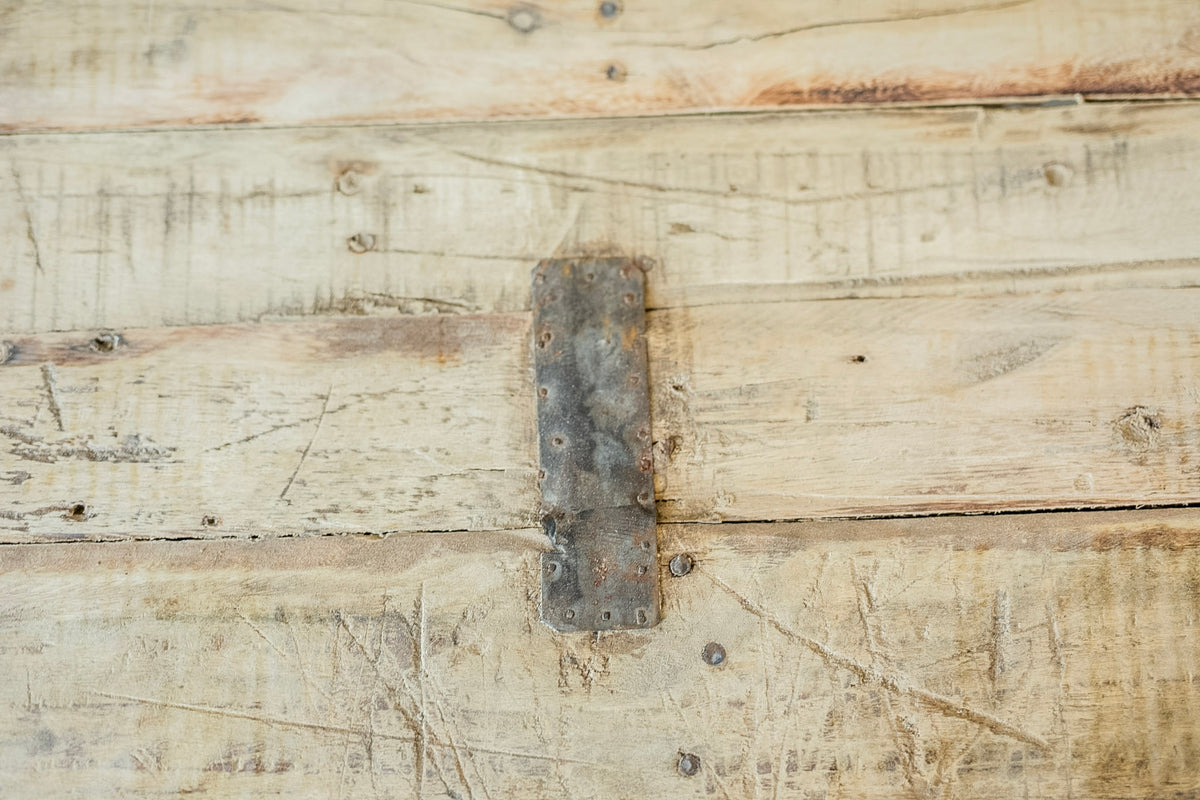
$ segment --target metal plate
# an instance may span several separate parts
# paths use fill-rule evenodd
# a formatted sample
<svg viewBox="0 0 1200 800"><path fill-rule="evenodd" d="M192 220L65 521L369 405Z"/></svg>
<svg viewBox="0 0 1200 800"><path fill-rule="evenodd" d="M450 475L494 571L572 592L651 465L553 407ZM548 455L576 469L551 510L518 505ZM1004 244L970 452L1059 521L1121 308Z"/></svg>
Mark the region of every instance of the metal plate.
<svg viewBox="0 0 1200 800"><path fill-rule="evenodd" d="M647 628L659 622L659 590L646 346L643 271L634 261L620 258L599 260L551 260L540 263L533 274L535 392L537 397L543 526L557 548L543 557L541 614L544 622L561 631L588 631Z"/></svg>

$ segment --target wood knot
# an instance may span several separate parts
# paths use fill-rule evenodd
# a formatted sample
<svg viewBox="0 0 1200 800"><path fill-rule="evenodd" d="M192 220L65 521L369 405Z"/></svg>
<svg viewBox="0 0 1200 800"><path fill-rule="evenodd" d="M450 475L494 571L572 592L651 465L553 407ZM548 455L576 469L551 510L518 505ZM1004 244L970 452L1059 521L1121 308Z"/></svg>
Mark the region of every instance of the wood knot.
<svg viewBox="0 0 1200 800"><path fill-rule="evenodd" d="M1065 186L1069 183L1073 175L1073 171L1068 165L1058 162L1051 162L1043 165L1043 174L1047 183L1051 186L1056 188Z"/></svg>
<svg viewBox="0 0 1200 800"><path fill-rule="evenodd" d="M340 174L336 181L336 188L339 193L348 196L353 196L361 191L363 184L363 178L362 174L353 168L349 168Z"/></svg>
<svg viewBox="0 0 1200 800"><path fill-rule="evenodd" d="M90 345L92 350L102 353L110 353L116 350L122 343L122 339L120 335L115 333L107 332L98 335L91 341Z"/></svg>
<svg viewBox="0 0 1200 800"><path fill-rule="evenodd" d="M347 239L347 247L352 253L361 254L374 250L376 246L376 237L372 234L359 232L355 234Z"/></svg>
<svg viewBox="0 0 1200 800"><path fill-rule="evenodd" d="M1115 430L1125 443L1139 449L1145 449L1153 446L1157 443L1162 425L1159 412L1140 405L1129 408L1117 418L1114 424Z"/></svg>
<svg viewBox="0 0 1200 800"><path fill-rule="evenodd" d="M527 6L518 6L511 9L507 16L507 22L513 29L521 33L529 34L541 27L542 19L539 11L535 8Z"/></svg>

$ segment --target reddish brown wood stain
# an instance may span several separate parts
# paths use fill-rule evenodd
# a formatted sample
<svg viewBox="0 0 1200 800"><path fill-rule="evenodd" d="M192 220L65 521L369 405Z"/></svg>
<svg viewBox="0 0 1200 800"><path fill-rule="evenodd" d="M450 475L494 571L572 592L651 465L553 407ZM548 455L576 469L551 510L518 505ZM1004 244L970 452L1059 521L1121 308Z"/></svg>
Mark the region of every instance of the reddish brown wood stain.
<svg viewBox="0 0 1200 800"><path fill-rule="evenodd" d="M956 100L1015 98L1081 94L1086 97L1125 96L1194 96L1200 93L1200 67L1167 69L1152 61L1131 61L1085 65L1068 63L1052 68L1027 69L994 76L935 74L923 78L882 76L847 82L838 80L832 76L821 76L809 82L783 82L772 85L747 99L745 105L753 107L779 106L911 103L929 103Z"/></svg>
<svg viewBox="0 0 1200 800"><path fill-rule="evenodd" d="M344 359L390 352L402 357L448 366L460 364L465 352L495 344L498 339L518 343L528 340L528 315L512 314L481 317L445 315L378 317L336 317L331 319L265 323L258 325L220 325L122 331L116 333L118 344L111 350L96 346L97 336L85 332L31 336L7 341L7 357L0 369L49 363L64 366L95 365L144 356L155 352L177 348L267 347L277 360Z"/></svg>
<svg viewBox="0 0 1200 800"><path fill-rule="evenodd" d="M369 319L340 318L322 325L311 339L322 357L337 358L364 356L387 352L441 365L461 364L464 351L479 347L496 340L498 333L502 338L511 336L514 343L522 340L528 330L528 319L524 314L499 317L439 316L435 315L386 319Z"/></svg>

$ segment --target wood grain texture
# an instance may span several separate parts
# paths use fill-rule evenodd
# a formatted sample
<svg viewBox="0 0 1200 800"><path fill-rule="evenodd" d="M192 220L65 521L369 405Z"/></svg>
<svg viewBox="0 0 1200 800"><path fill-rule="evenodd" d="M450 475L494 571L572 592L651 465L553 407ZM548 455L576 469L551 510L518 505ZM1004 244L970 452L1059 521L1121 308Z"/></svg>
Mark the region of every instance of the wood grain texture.
<svg viewBox="0 0 1200 800"><path fill-rule="evenodd" d="M1015 510L1196 502L1200 489L1200 291L1177 289L1094 292L987 299L860 300L711 306L654 314L650 340L654 433L666 455L654 463L662 518L673 520L771 520L806 517Z"/></svg>
<svg viewBox="0 0 1200 800"><path fill-rule="evenodd" d="M0 137L0 237L10 245L0 257L0 331L6 333L241 322L285 313L480 313L529 309L529 271L541 257L614 254L652 257L660 263L648 276L648 302L656 308L756 299L994 293L1071 288L1200 285L1200 175L1200 105L1088 106L1030 111L981 109L467 126L353 128Z"/></svg>
<svg viewBox="0 0 1200 800"><path fill-rule="evenodd" d="M99 350L93 340L65 334L15 340L0 374L0 439L4 444L0 527L20 538L40 531L58 538L141 536L265 536L319 532L517 528L534 524L537 503L535 427L529 377L529 328L526 314L485 317L413 317L394 321L342 318L313 322L130 331L111 351Z"/></svg>
<svg viewBox="0 0 1200 800"><path fill-rule="evenodd" d="M855 104L963 102L1080 94L1087 97L1180 97L1200 94L1200 8L1172 0L997 0L969 3L958 0L861 0L851 5L828 0L733 2L616 2L616 15L604 17L599 2L522 2L467 0L457 3L349 0L335 7L316 2L207 6L184 2L54 0L35 4L9 4L0 20L0 127L9 130L211 125L328 123L641 114Z"/></svg>
<svg viewBox="0 0 1200 800"><path fill-rule="evenodd" d="M537 622L538 551L511 539L484 536L305 539L271 542L120 543L0 547L0 708L0 789L7 795L262 797L272 795L446 797L979 798L1156 798L1193 796L1200 788L1200 692L1194 673L1200 650L1200 531L1193 512L1126 512L739 526L663 526L664 558L682 549L696 556L698 568L685 578L664 578L665 618L652 632L589 635L559 635ZM687 779L675 770L680 751L700 756L700 774ZM729 657L718 669L701 662L701 649L720 642Z"/></svg>
<svg viewBox="0 0 1200 800"><path fill-rule="evenodd" d="M1040 294L985 299L921 298L733 304L651 311L647 322L657 500L662 521L756 520L1193 503L1200 492L1200 289L1162 289ZM114 348L76 333L13 338L0 371L0 536L9 541L56 539L263 536L359 532L525 529L537 527L539 505L528 314L474 316L336 317L248 325L129 330Z"/></svg>

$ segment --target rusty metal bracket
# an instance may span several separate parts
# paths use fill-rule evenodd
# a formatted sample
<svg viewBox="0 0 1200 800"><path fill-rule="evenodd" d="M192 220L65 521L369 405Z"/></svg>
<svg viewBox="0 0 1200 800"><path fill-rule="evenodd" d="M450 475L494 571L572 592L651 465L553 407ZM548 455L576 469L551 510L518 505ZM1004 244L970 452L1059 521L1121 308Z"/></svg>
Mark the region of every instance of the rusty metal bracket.
<svg viewBox="0 0 1200 800"><path fill-rule="evenodd" d="M556 548L542 557L542 620L559 631L590 631L649 628L659 621L659 591L644 303L644 275L640 264L627 258L594 260L547 260L533 271L533 328L543 526Z"/></svg>

